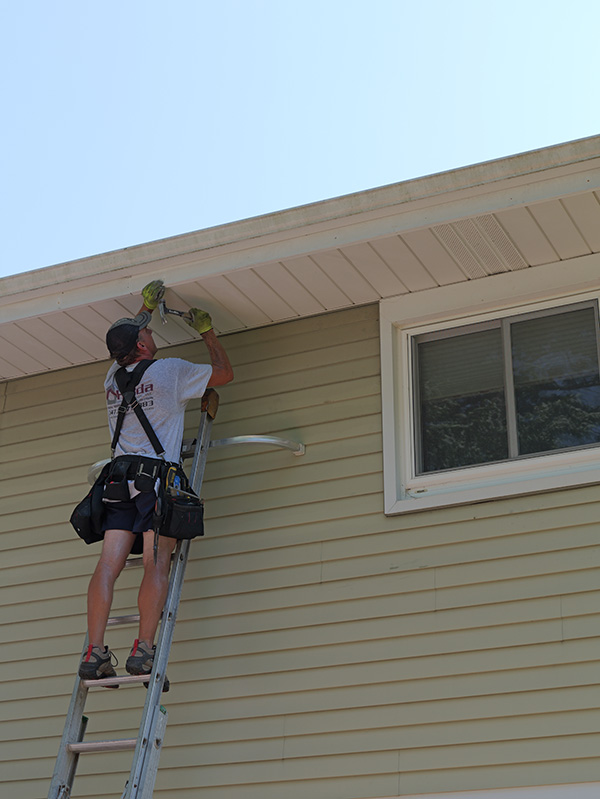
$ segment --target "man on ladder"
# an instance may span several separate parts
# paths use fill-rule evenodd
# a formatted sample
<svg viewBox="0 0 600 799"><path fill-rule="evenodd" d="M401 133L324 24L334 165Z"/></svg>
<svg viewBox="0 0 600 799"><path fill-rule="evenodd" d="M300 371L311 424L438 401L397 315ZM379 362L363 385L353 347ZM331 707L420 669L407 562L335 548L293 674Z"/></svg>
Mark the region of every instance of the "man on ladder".
<svg viewBox="0 0 600 799"><path fill-rule="evenodd" d="M154 655L154 639L167 591L170 560L176 539L158 535L158 553L154 551L155 541L152 520L156 499L154 488L157 462L161 465L165 462L179 463L183 435L185 406L190 399L202 397L208 387L221 386L233 380L233 371L226 352L214 333L208 312L192 308L184 318L201 336L208 348L211 364L195 364L175 357L152 361L157 350L149 325L152 314L164 294L164 283L156 279L143 288L142 295L144 304L135 318L120 319L110 327L106 337L107 347L115 362L108 371L105 383L110 432L113 437L113 458L120 457L126 468L112 472L113 499L107 499L102 551L88 589L88 646L78 669L81 679L98 679L117 676L110 660L112 654L103 641L112 601L114 584L131 552L143 552L144 573L138 596L139 632L126 663L126 670L131 674L151 674ZM144 375L134 393L155 434L154 439L165 449L159 460L158 452L131 408L124 414L117 441L114 435L121 395L115 379L116 372L123 366L131 373L141 361L146 361Z"/></svg>

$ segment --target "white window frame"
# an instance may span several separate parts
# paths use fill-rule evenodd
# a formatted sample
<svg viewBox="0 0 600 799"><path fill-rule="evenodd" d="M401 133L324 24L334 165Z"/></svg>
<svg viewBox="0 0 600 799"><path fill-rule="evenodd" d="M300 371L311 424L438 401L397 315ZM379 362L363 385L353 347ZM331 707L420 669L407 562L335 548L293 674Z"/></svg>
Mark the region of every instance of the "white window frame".
<svg viewBox="0 0 600 799"><path fill-rule="evenodd" d="M567 267L562 263L450 286L382 301L380 307L385 514L403 513L600 483L600 445L433 473L416 474L413 389L412 340L418 334L461 327L504 317L557 308L591 300L599 302L600 288L590 291L576 291L578 273L586 276L590 270L586 259L580 259L586 263ZM574 279L569 288L565 283L567 276ZM594 283L600 285L596 271Z"/></svg>

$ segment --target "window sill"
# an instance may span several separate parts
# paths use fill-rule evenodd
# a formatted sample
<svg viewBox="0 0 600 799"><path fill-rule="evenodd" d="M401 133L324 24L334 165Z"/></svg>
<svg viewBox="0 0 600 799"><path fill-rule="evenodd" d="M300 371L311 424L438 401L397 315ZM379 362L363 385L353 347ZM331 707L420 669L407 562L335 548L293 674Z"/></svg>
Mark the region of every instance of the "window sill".
<svg viewBox="0 0 600 799"><path fill-rule="evenodd" d="M385 514L395 514L474 503L528 494L544 492L600 483L600 449L591 448L584 451L550 455L525 459L520 461L458 470L442 474L421 476L406 482L402 496L385 508Z"/></svg>

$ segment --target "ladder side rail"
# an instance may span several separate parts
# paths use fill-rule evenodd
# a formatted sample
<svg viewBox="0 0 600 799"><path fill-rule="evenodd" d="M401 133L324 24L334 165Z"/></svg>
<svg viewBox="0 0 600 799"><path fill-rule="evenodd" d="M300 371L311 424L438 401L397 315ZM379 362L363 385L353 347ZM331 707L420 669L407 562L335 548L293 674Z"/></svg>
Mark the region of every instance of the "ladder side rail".
<svg viewBox="0 0 600 799"><path fill-rule="evenodd" d="M135 753L127 788L124 797L128 799L139 799L147 793L150 780L156 778L156 770L151 758L155 731L159 720L161 695L175 626L191 541L185 540L177 542L167 597L164 607L153 667L148 687L148 692L140 725ZM207 412L202 412L197 439L196 449L190 475L190 482L194 491L198 493L202 483L208 453L212 420ZM158 748L157 755L161 754Z"/></svg>
<svg viewBox="0 0 600 799"><path fill-rule="evenodd" d="M69 750L69 744L82 741L87 721L83 714L88 690L77 673L66 719L47 799L61 799L69 797L73 783L79 755ZM87 634L81 657L86 653L88 642Z"/></svg>
<svg viewBox="0 0 600 799"><path fill-rule="evenodd" d="M71 760L67 781L68 791L70 792L73 784L77 767L79 760L79 753L69 750L74 756ZM77 737L77 743L82 742L85 735L88 722L88 717L82 715L80 724L80 728Z"/></svg>
<svg viewBox="0 0 600 799"><path fill-rule="evenodd" d="M147 765L142 784L140 788L139 799L152 799L158 768L159 761L166 728L167 724L168 714L164 707L160 706L157 712L157 721L154 727L152 738L149 745L150 749L147 759Z"/></svg>

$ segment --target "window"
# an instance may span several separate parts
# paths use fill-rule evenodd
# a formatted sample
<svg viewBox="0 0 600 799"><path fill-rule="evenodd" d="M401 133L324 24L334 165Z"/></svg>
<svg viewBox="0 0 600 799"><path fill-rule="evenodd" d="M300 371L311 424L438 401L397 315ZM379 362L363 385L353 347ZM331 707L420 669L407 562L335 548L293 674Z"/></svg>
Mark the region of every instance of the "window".
<svg viewBox="0 0 600 799"><path fill-rule="evenodd" d="M600 482L600 362L598 292L583 293L543 300L515 303L520 280L526 287L534 286L532 273L492 278L383 301L381 307L382 380L385 512L398 513L557 489ZM557 282L567 277L556 269Z"/></svg>
<svg viewBox="0 0 600 799"><path fill-rule="evenodd" d="M598 362L597 312L595 303L580 307L563 308L416 336L412 340L413 352L417 474L494 462L536 454L600 443L600 378Z"/></svg>

